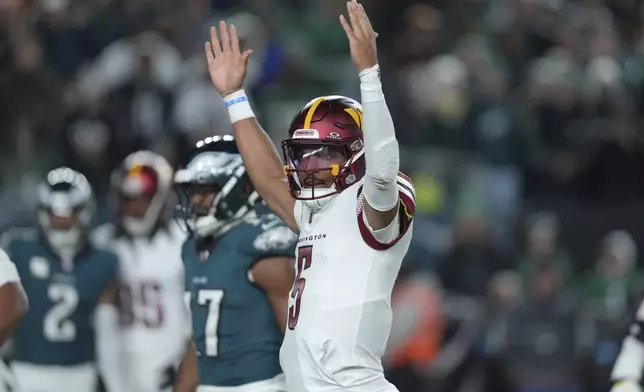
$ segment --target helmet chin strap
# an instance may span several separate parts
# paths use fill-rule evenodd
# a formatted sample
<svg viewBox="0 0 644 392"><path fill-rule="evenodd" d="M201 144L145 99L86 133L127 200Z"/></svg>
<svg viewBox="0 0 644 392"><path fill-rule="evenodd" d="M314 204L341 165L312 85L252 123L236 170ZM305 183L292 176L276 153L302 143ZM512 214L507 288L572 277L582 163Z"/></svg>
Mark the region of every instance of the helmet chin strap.
<svg viewBox="0 0 644 392"><path fill-rule="evenodd" d="M204 237L218 233L225 223L226 222L218 220L212 216L203 216L195 219L194 224L194 229L198 237Z"/></svg>
<svg viewBox="0 0 644 392"><path fill-rule="evenodd" d="M167 193L165 190L161 190L154 196L143 217L138 218L133 216L126 215L121 218L121 225L128 234L135 237L146 236L150 234L152 230L159 221L161 213L166 201Z"/></svg>
<svg viewBox="0 0 644 392"><path fill-rule="evenodd" d="M337 195L336 190L335 183L331 187L327 188L302 188L300 191L300 196L304 205L313 211L318 211L324 207ZM314 195L317 198L313 199Z"/></svg>
<svg viewBox="0 0 644 392"><path fill-rule="evenodd" d="M197 236L202 237L213 236L217 237L222 235L233 228L237 225L242 222L242 218L253 209L246 207L242 207L230 220L220 220L214 217L212 212L210 215L197 218L194 222L194 229Z"/></svg>

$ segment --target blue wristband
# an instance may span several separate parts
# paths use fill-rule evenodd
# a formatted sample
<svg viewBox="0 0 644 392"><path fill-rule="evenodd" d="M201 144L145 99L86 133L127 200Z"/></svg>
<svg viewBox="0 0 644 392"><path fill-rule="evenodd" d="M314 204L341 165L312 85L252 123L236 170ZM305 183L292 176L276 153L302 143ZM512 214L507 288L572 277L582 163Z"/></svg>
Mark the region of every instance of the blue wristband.
<svg viewBox="0 0 644 392"><path fill-rule="evenodd" d="M248 97L244 95L240 97L225 101L225 104L228 109L229 107L242 102L248 101Z"/></svg>

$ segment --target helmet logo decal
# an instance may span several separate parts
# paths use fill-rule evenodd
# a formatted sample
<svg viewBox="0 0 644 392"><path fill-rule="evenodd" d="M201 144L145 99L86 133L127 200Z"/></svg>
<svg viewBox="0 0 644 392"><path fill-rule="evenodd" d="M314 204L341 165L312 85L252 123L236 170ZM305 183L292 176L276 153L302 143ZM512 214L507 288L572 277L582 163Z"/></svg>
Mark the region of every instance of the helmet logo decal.
<svg viewBox="0 0 644 392"><path fill-rule="evenodd" d="M345 108L344 111L348 113L354 120L359 127L361 130L362 128L362 120L363 114L361 110L352 108Z"/></svg>
<svg viewBox="0 0 644 392"><path fill-rule="evenodd" d="M361 140L356 140L356 141L352 143L350 147L351 151L355 152L356 151L360 150L363 146L363 144Z"/></svg>
<svg viewBox="0 0 644 392"><path fill-rule="evenodd" d="M141 173L143 170L143 166L139 164L138 164L134 166L128 171L127 176L133 176L141 174Z"/></svg>
<svg viewBox="0 0 644 392"><path fill-rule="evenodd" d="M243 165L241 155L221 152L205 152L198 155L190 162L186 168L178 171L175 176L175 182L180 183L185 183L194 181L199 182L206 183L215 176L228 175L232 175L237 168Z"/></svg>
<svg viewBox="0 0 644 392"><path fill-rule="evenodd" d="M320 104L326 97L323 96L316 99L313 103L309 109L305 118L304 124L303 128L308 129L310 128L314 113L317 108Z"/></svg>
<svg viewBox="0 0 644 392"><path fill-rule="evenodd" d="M339 140L341 139L341 135L336 132L332 132L326 137L330 139L335 139Z"/></svg>
<svg viewBox="0 0 644 392"><path fill-rule="evenodd" d="M293 138L310 139L319 139L319 134L317 130L315 129L299 129L294 132L293 137Z"/></svg>

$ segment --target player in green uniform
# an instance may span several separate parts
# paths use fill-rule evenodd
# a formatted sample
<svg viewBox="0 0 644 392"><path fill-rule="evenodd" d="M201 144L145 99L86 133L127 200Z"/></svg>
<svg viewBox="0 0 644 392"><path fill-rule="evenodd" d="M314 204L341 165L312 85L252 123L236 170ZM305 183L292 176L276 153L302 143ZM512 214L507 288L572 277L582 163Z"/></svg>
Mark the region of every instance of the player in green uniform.
<svg viewBox="0 0 644 392"><path fill-rule="evenodd" d="M175 392L193 391L198 367L198 392L218 391L217 387L237 387L241 390L276 392L287 390L278 357L285 327L289 292L293 282L293 259L297 236L260 201L252 186L232 136L209 138L200 142L186 165L176 173L175 184L181 199L180 206L191 234L183 247L182 255L185 267L186 297L191 312L194 346L190 345L179 371Z"/></svg>
<svg viewBox="0 0 644 392"><path fill-rule="evenodd" d="M97 374L95 367L95 335L93 325L93 314L100 302L109 300L116 293L112 283L116 277L118 261L113 253L96 249L87 241L88 227L94 211L94 202L90 185L83 175L68 168L60 168L50 172L38 191L40 205L38 211L39 227L34 229L12 229L3 236L2 246L16 266L25 290L30 299L30 307L24 320L16 330L13 337L14 354L12 367L19 389L23 392L86 392L96 390Z"/></svg>

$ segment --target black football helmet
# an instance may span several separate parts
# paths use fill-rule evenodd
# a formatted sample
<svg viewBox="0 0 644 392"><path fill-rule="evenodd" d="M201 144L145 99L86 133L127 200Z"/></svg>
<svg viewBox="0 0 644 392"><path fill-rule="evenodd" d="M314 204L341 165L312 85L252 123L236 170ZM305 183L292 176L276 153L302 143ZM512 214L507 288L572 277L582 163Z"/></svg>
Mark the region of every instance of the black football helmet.
<svg viewBox="0 0 644 392"><path fill-rule="evenodd" d="M176 190L179 198L178 215L185 223L189 231L196 233L198 237L203 237L221 234L234 222L240 219L251 210L260 199L251 182L248 174L244 166L233 136L228 135L209 137L197 143L184 164L176 171L174 181ZM201 205L194 202L201 201Z"/></svg>

